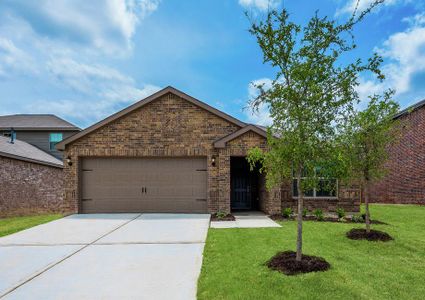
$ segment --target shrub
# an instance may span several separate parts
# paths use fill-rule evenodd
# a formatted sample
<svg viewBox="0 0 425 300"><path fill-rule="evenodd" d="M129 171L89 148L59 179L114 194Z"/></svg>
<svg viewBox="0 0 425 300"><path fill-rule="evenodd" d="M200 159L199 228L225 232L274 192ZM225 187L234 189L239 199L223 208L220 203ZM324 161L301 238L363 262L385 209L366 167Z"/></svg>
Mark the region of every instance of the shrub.
<svg viewBox="0 0 425 300"><path fill-rule="evenodd" d="M315 209L313 213L318 221L323 221L324 219L323 211L320 209Z"/></svg>
<svg viewBox="0 0 425 300"><path fill-rule="evenodd" d="M359 214L353 214L352 219L353 222L358 223L362 223L364 220L363 216Z"/></svg>
<svg viewBox="0 0 425 300"><path fill-rule="evenodd" d="M337 208L336 211L338 218L341 219L345 217L346 215L345 210L342 208Z"/></svg>
<svg viewBox="0 0 425 300"><path fill-rule="evenodd" d="M302 212L302 217L306 217L308 213L308 209L304 208Z"/></svg>
<svg viewBox="0 0 425 300"><path fill-rule="evenodd" d="M225 218L227 215L228 214L222 211L218 211L216 214L216 217L219 219Z"/></svg>
<svg viewBox="0 0 425 300"><path fill-rule="evenodd" d="M291 208L284 208L282 211L282 216L285 218L290 218L293 214L293 212Z"/></svg>

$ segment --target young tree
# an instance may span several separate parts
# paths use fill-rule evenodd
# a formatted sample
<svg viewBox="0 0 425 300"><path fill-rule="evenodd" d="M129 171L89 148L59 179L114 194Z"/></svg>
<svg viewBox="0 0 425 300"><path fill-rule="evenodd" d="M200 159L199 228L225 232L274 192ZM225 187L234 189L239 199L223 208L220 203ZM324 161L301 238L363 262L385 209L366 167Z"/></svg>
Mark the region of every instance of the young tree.
<svg viewBox="0 0 425 300"><path fill-rule="evenodd" d="M252 165L261 160L262 168L267 174L267 184L269 188L282 184L283 180L297 179L298 202L297 217L297 236L296 261L302 261L302 217L304 192L319 185L317 173L320 167L320 177L335 178L333 164L329 163L330 158L338 158L334 141L341 125L346 121L359 97L355 89L359 85L358 76L361 72L372 71L381 81L384 77L378 68L382 60L376 53L364 63L359 59L345 65L340 57L356 47L352 33L353 27L358 23L376 6L383 1L375 1L364 11L358 14L354 12L350 19L344 24L338 25L336 21L315 14L304 27L289 20L289 14L285 8L280 12L270 11L265 19L257 23L253 22L250 31L256 38L263 53L264 63L270 63L276 71L276 76L268 89L262 84L256 85L260 94L249 103L254 110L265 104L269 109L273 123L268 129L268 142L270 149L266 154L257 149L252 149L247 157Z"/></svg>
<svg viewBox="0 0 425 300"><path fill-rule="evenodd" d="M349 121L345 137L345 142L346 156L348 159L351 172L351 178L355 181L359 182L364 195L366 232L370 233L369 189L372 182L382 177L385 173L384 163L388 157L387 147L396 140L398 136L397 123L393 118L400 106L395 102L391 100L392 91L387 91L382 97L375 95L370 98L367 108L362 111L357 112Z"/></svg>

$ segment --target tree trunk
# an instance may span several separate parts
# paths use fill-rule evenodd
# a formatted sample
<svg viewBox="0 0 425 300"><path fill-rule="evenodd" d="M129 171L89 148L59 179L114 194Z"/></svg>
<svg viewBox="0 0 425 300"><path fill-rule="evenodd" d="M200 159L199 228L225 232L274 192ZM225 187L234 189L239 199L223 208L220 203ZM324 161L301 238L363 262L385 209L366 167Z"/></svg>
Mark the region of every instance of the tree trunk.
<svg viewBox="0 0 425 300"><path fill-rule="evenodd" d="M366 183L364 187L364 196L365 210L365 214L366 232L369 233L370 233L370 220L369 203L369 193L368 195L369 188L368 190L369 183L367 180Z"/></svg>
<svg viewBox="0 0 425 300"><path fill-rule="evenodd" d="M303 194L301 188L301 170L302 169L298 168L296 177L298 182L297 186L298 196L298 204L297 225L297 240L296 259L297 261L301 261L302 257L302 223L303 203Z"/></svg>

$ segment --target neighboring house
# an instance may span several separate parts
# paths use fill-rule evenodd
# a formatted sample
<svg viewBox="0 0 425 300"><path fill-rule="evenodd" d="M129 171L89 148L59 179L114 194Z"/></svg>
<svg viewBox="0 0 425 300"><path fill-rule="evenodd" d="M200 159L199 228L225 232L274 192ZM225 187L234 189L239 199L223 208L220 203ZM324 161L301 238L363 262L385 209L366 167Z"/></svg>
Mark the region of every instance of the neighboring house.
<svg viewBox="0 0 425 300"><path fill-rule="evenodd" d="M425 100L423 100L399 113L393 119L400 121L400 128L401 132L400 139L389 147L389 158L385 166L388 172L383 179L373 185L370 189L370 201L380 203L425 204Z"/></svg>
<svg viewBox="0 0 425 300"><path fill-rule="evenodd" d="M62 211L69 211L69 208L63 207L64 203L63 198L63 165L61 161L41 150L23 141L17 140L11 141L11 138L0 136L0 217Z"/></svg>
<svg viewBox="0 0 425 300"><path fill-rule="evenodd" d="M250 172L245 156L250 148L257 147L267 150L266 132L258 126L247 124L171 87L168 87L97 123L59 143L56 148L63 150L67 162L64 167L65 205L72 208L71 212L86 213L115 212L194 212L200 213L229 212L237 210L260 210L270 214L281 213L281 208L294 204L290 186L266 192L264 175L256 171ZM358 190L339 188L335 194L319 190L313 191L306 201L310 206L333 210L337 207L342 207L349 211L358 211L359 207Z"/></svg>
<svg viewBox="0 0 425 300"><path fill-rule="evenodd" d="M15 139L27 142L52 155L62 160L62 153L55 148L56 144L66 138L80 131L81 129L70 123L54 115L48 114L19 114L15 115L10 115L0 116L0 136L10 137L13 133Z"/></svg>

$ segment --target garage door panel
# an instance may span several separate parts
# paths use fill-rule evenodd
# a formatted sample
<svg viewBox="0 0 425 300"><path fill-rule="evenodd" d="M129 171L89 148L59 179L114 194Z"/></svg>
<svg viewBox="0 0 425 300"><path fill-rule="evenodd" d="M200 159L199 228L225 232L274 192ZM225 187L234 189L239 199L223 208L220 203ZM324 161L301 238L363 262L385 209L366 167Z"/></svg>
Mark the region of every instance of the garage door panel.
<svg viewBox="0 0 425 300"><path fill-rule="evenodd" d="M206 197L207 183L206 158L145 158L141 159L131 158L126 159L114 158L84 158L82 165L82 182L81 186L82 212L88 213L101 212L207 212Z"/></svg>
<svg viewBox="0 0 425 300"><path fill-rule="evenodd" d="M102 213L117 212L117 213L121 212L125 213L126 212L140 212L141 206L140 208L140 203L135 202L134 199L122 199L118 202L117 199L105 198L100 199L87 201L83 201L84 209L84 213Z"/></svg>

